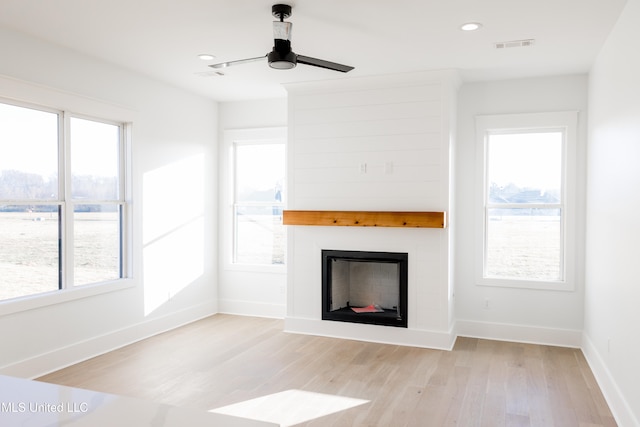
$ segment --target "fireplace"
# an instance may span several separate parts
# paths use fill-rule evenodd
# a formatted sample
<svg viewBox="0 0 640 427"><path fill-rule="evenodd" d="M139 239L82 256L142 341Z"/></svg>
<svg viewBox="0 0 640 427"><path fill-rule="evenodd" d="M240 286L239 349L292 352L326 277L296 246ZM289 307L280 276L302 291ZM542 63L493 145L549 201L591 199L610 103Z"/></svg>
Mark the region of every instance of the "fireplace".
<svg viewBox="0 0 640 427"><path fill-rule="evenodd" d="M407 328L408 253L326 250L322 250L322 319L326 320L400 327Z"/></svg>

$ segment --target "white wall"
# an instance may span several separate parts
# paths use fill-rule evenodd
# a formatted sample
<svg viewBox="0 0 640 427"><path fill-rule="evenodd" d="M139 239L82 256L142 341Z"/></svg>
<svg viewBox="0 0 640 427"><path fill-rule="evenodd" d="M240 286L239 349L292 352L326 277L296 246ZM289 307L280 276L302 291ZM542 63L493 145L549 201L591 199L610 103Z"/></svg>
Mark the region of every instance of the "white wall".
<svg viewBox="0 0 640 427"><path fill-rule="evenodd" d="M219 311L224 313L283 318L286 310L286 269L255 269L229 265L223 255L231 250L231 242L227 238L230 224L225 221L225 210L231 207L223 202L219 208L219 253L223 256L219 256ZM230 102L221 103L219 111L219 138L222 143L225 130L240 129L272 128L285 127L287 123L287 98L282 99ZM224 144L221 143L219 159L220 182L221 186L220 190L221 200L225 200L224 193L229 171Z"/></svg>
<svg viewBox="0 0 640 427"><path fill-rule="evenodd" d="M289 140L288 161L289 209L389 211L443 211L450 213L449 184L450 147L457 80L456 72L444 71L343 79L314 83L289 85ZM452 344L449 277L449 229L407 229L376 227L327 227L289 226L287 291L288 297L285 329L290 331L449 349ZM321 320L321 249L401 252L409 254L408 301L408 329Z"/></svg>
<svg viewBox="0 0 640 427"><path fill-rule="evenodd" d="M453 221L456 225L456 252L454 260L457 328L459 335L580 346L583 321L584 276L583 271L584 222L584 164L586 140L587 76L583 75L553 77L464 84L460 89L458 101L458 128L456 170L456 213ZM476 158L479 154L475 136L475 115L564 111L579 110L578 149L578 184L577 265L575 290L571 292L534 290L479 286L474 282L474 267L477 245L473 242L477 235L477 215L482 215L475 204L477 191ZM484 308L485 298L489 298L489 309Z"/></svg>
<svg viewBox="0 0 640 427"><path fill-rule="evenodd" d="M5 29L0 29L0 50L4 54L0 66L0 74L11 78L0 78L0 95L79 113L132 122L133 218L133 278L125 289L86 297L2 315L15 306L10 302L0 303L0 334L2 341L0 356L0 373L32 377L216 312L216 239L217 157L217 103L137 74Z"/></svg>
<svg viewBox="0 0 640 427"><path fill-rule="evenodd" d="M590 102L588 160L586 282L585 335L584 350L621 427L640 425L640 335L638 329L640 325L640 265L638 261L640 234L638 215L640 211L640 104L640 58L637 54L640 29L637 24L640 19L640 0L630 0L600 53L590 75Z"/></svg>

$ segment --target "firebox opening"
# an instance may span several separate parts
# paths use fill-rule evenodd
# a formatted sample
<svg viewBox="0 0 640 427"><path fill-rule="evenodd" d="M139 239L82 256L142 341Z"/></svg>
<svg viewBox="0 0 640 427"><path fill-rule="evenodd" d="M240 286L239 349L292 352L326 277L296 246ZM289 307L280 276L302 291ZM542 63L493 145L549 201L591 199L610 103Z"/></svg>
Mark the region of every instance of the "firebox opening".
<svg viewBox="0 0 640 427"><path fill-rule="evenodd" d="M322 250L322 320L329 320L390 326L407 327L407 301L408 253L350 251Z"/></svg>

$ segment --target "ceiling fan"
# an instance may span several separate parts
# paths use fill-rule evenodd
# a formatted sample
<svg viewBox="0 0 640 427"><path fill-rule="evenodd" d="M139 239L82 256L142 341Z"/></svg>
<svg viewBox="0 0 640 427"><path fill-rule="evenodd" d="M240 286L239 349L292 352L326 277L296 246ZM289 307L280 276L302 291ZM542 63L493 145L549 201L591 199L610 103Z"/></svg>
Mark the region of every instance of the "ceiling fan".
<svg viewBox="0 0 640 427"><path fill-rule="evenodd" d="M272 6L272 15L280 20L273 22L274 40L274 46L272 51L263 56L232 61L209 65L211 68L224 68L229 66L263 60L266 58L270 67L276 69L289 69L293 68L298 64L304 64L346 73L354 69L354 67L324 60L296 54L291 50L291 35L292 23L283 20L289 18L292 12L292 6L283 4L277 4Z"/></svg>

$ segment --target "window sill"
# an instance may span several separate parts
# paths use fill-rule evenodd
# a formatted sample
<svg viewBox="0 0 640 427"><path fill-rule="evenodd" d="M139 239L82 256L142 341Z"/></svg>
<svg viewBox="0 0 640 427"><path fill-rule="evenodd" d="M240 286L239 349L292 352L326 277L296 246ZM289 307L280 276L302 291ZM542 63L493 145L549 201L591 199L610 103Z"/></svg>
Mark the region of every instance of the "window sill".
<svg viewBox="0 0 640 427"><path fill-rule="evenodd" d="M477 286L496 287L537 290L560 291L570 292L575 290L573 283L565 281L552 282L510 279L485 278L477 280Z"/></svg>
<svg viewBox="0 0 640 427"><path fill-rule="evenodd" d="M81 286L71 289L52 291L52 292L28 296L20 297L8 300L0 301L0 317L3 316L67 302L103 294L131 288L135 286L133 279L121 279L121 280Z"/></svg>

